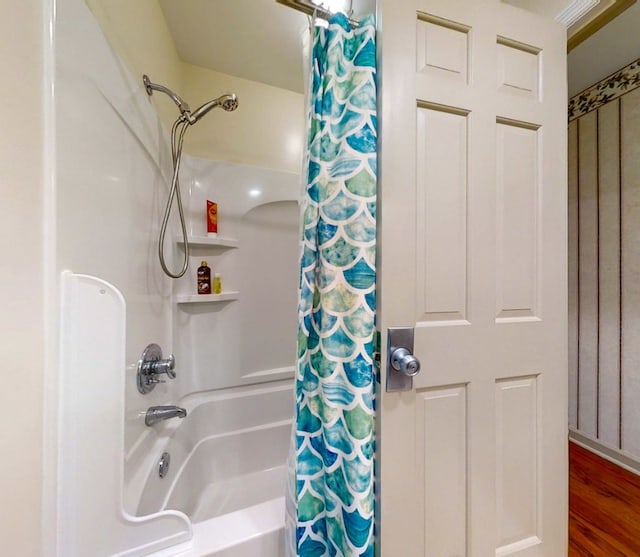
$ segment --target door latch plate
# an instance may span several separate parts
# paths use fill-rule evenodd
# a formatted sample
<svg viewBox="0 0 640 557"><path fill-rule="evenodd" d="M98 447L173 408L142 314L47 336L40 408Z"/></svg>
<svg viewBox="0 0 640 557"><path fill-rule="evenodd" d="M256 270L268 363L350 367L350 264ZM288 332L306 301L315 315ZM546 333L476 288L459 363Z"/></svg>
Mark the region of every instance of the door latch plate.
<svg viewBox="0 0 640 557"><path fill-rule="evenodd" d="M387 343L386 382L386 392L411 391L413 388L413 376L409 376L394 368L392 364L392 355L394 351L400 348L404 348L411 354L413 353L414 343L414 327L393 327L388 329Z"/></svg>

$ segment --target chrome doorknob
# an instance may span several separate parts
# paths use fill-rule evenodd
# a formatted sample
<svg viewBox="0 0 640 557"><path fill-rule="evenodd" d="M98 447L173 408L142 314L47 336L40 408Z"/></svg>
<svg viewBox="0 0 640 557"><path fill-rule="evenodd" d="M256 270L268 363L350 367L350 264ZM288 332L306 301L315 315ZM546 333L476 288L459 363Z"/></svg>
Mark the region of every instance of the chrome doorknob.
<svg viewBox="0 0 640 557"><path fill-rule="evenodd" d="M414 377L420 370L420 362L410 351L405 348L392 349L390 360L392 368L408 377Z"/></svg>

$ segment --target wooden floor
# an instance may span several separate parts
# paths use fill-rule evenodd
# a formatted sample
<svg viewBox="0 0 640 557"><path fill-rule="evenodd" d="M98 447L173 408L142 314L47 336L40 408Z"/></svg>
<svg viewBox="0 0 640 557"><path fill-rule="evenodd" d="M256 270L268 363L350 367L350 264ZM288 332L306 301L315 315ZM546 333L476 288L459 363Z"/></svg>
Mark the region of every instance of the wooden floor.
<svg viewBox="0 0 640 557"><path fill-rule="evenodd" d="M569 458L570 463L569 490L570 515L569 520L569 557L640 557L640 477L625 470L572 443L570 443Z"/></svg>

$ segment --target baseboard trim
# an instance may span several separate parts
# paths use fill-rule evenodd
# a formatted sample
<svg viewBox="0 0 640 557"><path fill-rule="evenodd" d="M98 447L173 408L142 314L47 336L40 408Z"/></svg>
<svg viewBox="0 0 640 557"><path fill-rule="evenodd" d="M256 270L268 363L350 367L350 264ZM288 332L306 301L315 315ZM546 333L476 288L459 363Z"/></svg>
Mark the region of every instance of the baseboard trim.
<svg viewBox="0 0 640 557"><path fill-rule="evenodd" d="M640 476L640 462L636 459L620 450L616 449L584 435L570 428L569 431L569 440L574 443L619 466L630 472Z"/></svg>

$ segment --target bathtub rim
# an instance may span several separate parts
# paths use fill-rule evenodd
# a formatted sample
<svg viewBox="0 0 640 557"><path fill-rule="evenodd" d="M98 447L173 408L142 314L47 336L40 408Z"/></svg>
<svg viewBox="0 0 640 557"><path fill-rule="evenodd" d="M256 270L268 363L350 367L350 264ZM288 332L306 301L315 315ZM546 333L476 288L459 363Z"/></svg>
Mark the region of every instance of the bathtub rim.
<svg viewBox="0 0 640 557"><path fill-rule="evenodd" d="M216 557L221 552L235 548L264 536L271 535L284 535L285 519L285 495L259 504L193 524L193 535L190 541L152 553L147 557ZM248 536L246 529L241 531L237 527L240 522L243 527L251 526ZM260 528L254 528L256 523L260 523Z"/></svg>

